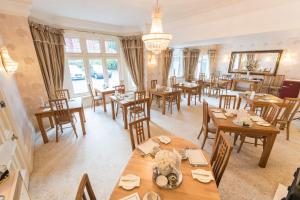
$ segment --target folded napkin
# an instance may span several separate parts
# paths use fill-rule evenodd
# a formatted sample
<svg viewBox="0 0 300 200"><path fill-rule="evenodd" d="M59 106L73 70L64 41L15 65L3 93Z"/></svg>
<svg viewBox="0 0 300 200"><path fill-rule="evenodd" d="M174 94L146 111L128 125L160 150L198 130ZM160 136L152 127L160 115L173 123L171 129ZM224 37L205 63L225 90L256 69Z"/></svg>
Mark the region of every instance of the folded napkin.
<svg viewBox="0 0 300 200"><path fill-rule="evenodd" d="M187 150L187 153L189 161L191 165L202 165L200 166L208 165L208 163L206 159L201 150L194 149L191 149Z"/></svg>
<svg viewBox="0 0 300 200"><path fill-rule="evenodd" d="M214 113L222 113L222 109L213 108L210 110Z"/></svg>
<svg viewBox="0 0 300 200"><path fill-rule="evenodd" d="M255 122L264 122L266 121L259 116L250 116L251 120Z"/></svg>
<svg viewBox="0 0 300 200"><path fill-rule="evenodd" d="M225 115L222 113L213 113L214 116L219 119L227 119Z"/></svg>
<svg viewBox="0 0 300 200"><path fill-rule="evenodd" d="M155 142L151 139L148 140L142 144L138 146L137 145L137 149L144 153L145 155L149 154L153 152L153 148L155 147L159 147L159 144Z"/></svg>
<svg viewBox="0 0 300 200"><path fill-rule="evenodd" d="M171 139L167 136L161 135L163 136L160 136L158 137L160 141L161 142L165 144L167 144L171 142Z"/></svg>
<svg viewBox="0 0 300 200"><path fill-rule="evenodd" d="M195 169L197 170L192 170L192 175L193 179L195 179L201 182L206 183L210 182L210 181L214 180L214 178L211 171L207 171L202 169Z"/></svg>
<svg viewBox="0 0 300 200"><path fill-rule="evenodd" d="M132 174L129 174L125 176L121 176L119 183L119 186L127 190L130 190L136 187L140 186L140 177L137 176Z"/></svg>

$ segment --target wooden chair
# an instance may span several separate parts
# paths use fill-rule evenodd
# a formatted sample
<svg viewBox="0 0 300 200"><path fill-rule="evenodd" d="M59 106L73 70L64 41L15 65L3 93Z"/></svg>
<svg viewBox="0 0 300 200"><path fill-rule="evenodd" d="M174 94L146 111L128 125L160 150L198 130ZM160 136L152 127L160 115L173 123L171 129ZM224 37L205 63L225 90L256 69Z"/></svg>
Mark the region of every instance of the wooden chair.
<svg viewBox="0 0 300 200"><path fill-rule="evenodd" d="M88 200L86 199L92 200L96 200L96 197L94 193L90 182L89 179L88 175L85 173L82 178L78 188L75 200ZM86 189L87 193L86 195L85 191ZM87 198L87 194L88 196L90 198Z"/></svg>
<svg viewBox="0 0 300 200"><path fill-rule="evenodd" d="M172 88L175 84L177 84L176 76L171 76L170 79L170 84Z"/></svg>
<svg viewBox="0 0 300 200"><path fill-rule="evenodd" d="M55 90L55 95L57 99L61 99L66 98L68 101L70 98L69 90L67 89L57 89L59 90Z"/></svg>
<svg viewBox="0 0 300 200"><path fill-rule="evenodd" d="M204 81L206 76L205 73L200 73L198 79L199 80L200 80Z"/></svg>
<svg viewBox="0 0 300 200"><path fill-rule="evenodd" d="M51 110L54 114L54 118L56 129L56 142L58 142L58 137L59 127L62 133L63 133L63 129L62 126L66 124L70 123L77 138L78 136L76 130L75 124L73 120L74 117L71 114L69 108L68 102L66 98L62 99L55 99L49 100L49 102Z"/></svg>
<svg viewBox="0 0 300 200"><path fill-rule="evenodd" d="M156 85L158 84L158 81L156 80L151 80L151 89L156 89Z"/></svg>
<svg viewBox="0 0 300 200"><path fill-rule="evenodd" d="M152 95L151 99L153 96L153 99L157 100L156 101L156 105L157 103L160 108L160 103L161 97L156 95ZM151 89L156 89L156 85L158 84L158 81L156 80L151 80Z"/></svg>
<svg viewBox="0 0 300 200"><path fill-rule="evenodd" d="M99 101L101 103L103 103L103 101L102 97L95 94L95 96L92 89L92 88L90 84L88 84L88 86L89 92L92 98L92 106L95 113L95 108L97 104L98 106Z"/></svg>
<svg viewBox="0 0 300 200"><path fill-rule="evenodd" d="M197 139L199 139L203 131L204 135L204 136L201 148L203 149L207 139L214 139L209 137L208 136L209 133L215 134L216 132L216 128L213 123L209 123L208 108L208 104L205 99L204 101L203 99L203 118L202 127L198 136Z"/></svg>
<svg viewBox="0 0 300 200"><path fill-rule="evenodd" d="M198 96L198 101L201 102L202 91L202 87L204 83L203 82L202 80L197 80L196 83L198 85L197 89L194 89L191 93L191 97L194 98L195 102L195 106L196 104L197 98Z"/></svg>
<svg viewBox="0 0 300 200"><path fill-rule="evenodd" d="M279 96L279 93L282 87L285 77L285 75L276 75L273 79L270 85L269 92L274 95L277 96Z"/></svg>
<svg viewBox="0 0 300 200"><path fill-rule="evenodd" d="M265 93L269 93L269 89L272 81L273 80L273 76L271 75L266 75L265 74L264 79L261 86L261 91L259 92Z"/></svg>
<svg viewBox="0 0 300 200"><path fill-rule="evenodd" d="M125 94L125 85L118 85L114 87L115 90L115 94L118 94L116 93L121 94ZM117 104L116 113L116 117L118 114L119 108L119 104Z"/></svg>
<svg viewBox="0 0 300 200"><path fill-rule="evenodd" d="M299 109L300 103L300 98L285 98L283 103L284 107L281 108L280 116L277 121L277 124L279 124L281 130L285 130L283 129L286 128L286 139L289 140L290 126L291 123L295 115Z"/></svg>
<svg viewBox="0 0 300 200"><path fill-rule="evenodd" d="M171 94L166 97L166 101L168 105L168 110L170 110L171 115L173 112L173 106L175 105L177 107L178 102L179 104L178 99L178 95L177 91L179 90L178 85L179 84L175 84L174 86L173 84L172 93L173 94Z"/></svg>
<svg viewBox="0 0 300 200"><path fill-rule="evenodd" d="M140 119L133 122L129 123L130 136L132 148L133 151L136 147L136 143L137 143L137 145L145 141L146 139L145 137L144 122L146 123L147 129L148 138L151 138L150 132L149 119L150 118L147 117ZM135 129L135 134L134 132ZM135 141L136 139L136 142Z"/></svg>
<svg viewBox="0 0 300 200"><path fill-rule="evenodd" d="M265 108L264 108L262 116L263 119L268 122L272 125L274 126L276 125L278 116L280 111L280 107L275 104L270 104L270 105ZM255 139L255 141L254 143L256 147L258 143L258 140L262 140L263 145L263 149L264 148L266 141L266 137L259 137L243 135L240 135L241 140L240 145L237 152L239 153L240 152L243 145L245 141L246 137L250 137ZM236 135L234 136L236 137ZM236 138L235 139L236 142Z"/></svg>
<svg viewBox="0 0 300 200"><path fill-rule="evenodd" d="M136 91L134 94L135 101L135 105L130 107L129 109L130 119L131 122L132 116L135 122L137 116L138 118L143 117L141 116L146 117L145 112L145 105L146 91ZM136 102L139 101L141 102Z"/></svg>
<svg viewBox="0 0 300 200"><path fill-rule="evenodd" d="M220 97L219 104L219 108L228 109L236 109L237 96L235 95L221 95Z"/></svg>
<svg viewBox="0 0 300 200"><path fill-rule="evenodd" d="M219 96L221 91L221 87L219 85L219 78L217 76L213 75L210 77L209 92L209 96L213 95L214 97L214 94L217 98Z"/></svg>
<svg viewBox="0 0 300 200"><path fill-rule="evenodd" d="M230 142L226 137L226 135L222 132L221 132L217 139L215 148L210 161L212 167L212 171L214 175L214 177L217 185L218 187L221 180L227 166L233 147L231 146Z"/></svg>

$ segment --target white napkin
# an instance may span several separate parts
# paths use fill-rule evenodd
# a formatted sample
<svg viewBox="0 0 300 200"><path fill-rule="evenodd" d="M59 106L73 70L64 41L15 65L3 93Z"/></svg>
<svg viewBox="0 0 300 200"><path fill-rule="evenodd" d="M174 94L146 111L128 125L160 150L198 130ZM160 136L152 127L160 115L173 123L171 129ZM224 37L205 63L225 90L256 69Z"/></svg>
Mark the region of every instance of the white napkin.
<svg viewBox="0 0 300 200"><path fill-rule="evenodd" d="M137 176L132 174L129 174L125 176L121 176L119 183L119 186L127 190L130 190L136 187L140 186L140 177Z"/></svg>
<svg viewBox="0 0 300 200"><path fill-rule="evenodd" d="M213 108L210 110L214 113L222 113L222 109L217 109Z"/></svg>
<svg viewBox="0 0 300 200"><path fill-rule="evenodd" d="M255 122L264 122L266 121L259 116L250 116L251 120Z"/></svg>
<svg viewBox="0 0 300 200"><path fill-rule="evenodd" d="M202 165L200 166L208 165L208 163L206 159L201 150L191 149L189 150L187 150L187 152L190 164L193 165Z"/></svg>
<svg viewBox="0 0 300 200"><path fill-rule="evenodd" d="M161 142L165 144L167 144L171 142L171 139L167 136L161 135L163 136L159 136L160 143Z"/></svg>
<svg viewBox="0 0 300 200"><path fill-rule="evenodd" d="M195 169L197 170L192 170L192 175L193 179L196 179L201 182L206 183L210 182L210 181L214 180L214 178L211 171L207 171L202 169Z"/></svg>
<svg viewBox="0 0 300 200"><path fill-rule="evenodd" d="M142 144L138 146L137 145L137 149L141 151L146 155L152 152L154 147L159 147L159 144L155 142L151 139L148 140Z"/></svg>
<svg viewBox="0 0 300 200"><path fill-rule="evenodd" d="M222 113L213 113L214 116L219 119L227 119L227 117Z"/></svg>

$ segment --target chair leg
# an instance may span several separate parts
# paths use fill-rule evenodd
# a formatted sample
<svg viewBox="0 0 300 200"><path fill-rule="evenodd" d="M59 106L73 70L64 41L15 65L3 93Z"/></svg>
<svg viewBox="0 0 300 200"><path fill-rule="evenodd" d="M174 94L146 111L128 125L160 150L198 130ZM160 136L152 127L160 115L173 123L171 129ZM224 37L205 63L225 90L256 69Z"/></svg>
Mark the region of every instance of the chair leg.
<svg viewBox="0 0 300 200"><path fill-rule="evenodd" d="M257 138L253 139L255 140L255 143L254 144L256 148L258 144L258 139Z"/></svg>
<svg viewBox="0 0 300 200"><path fill-rule="evenodd" d="M202 126L199 134L197 138L198 139L199 139L203 131L203 127Z"/></svg>
<svg viewBox="0 0 300 200"><path fill-rule="evenodd" d="M76 136L77 139L78 137L75 125L73 121L72 120L71 124L74 132Z"/></svg>
<svg viewBox="0 0 300 200"><path fill-rule="evenodd" d="M56 126L56 142L58 142L58 128L59 128L57 124Z"/></svg>
<svg viewBox="0 0 300 200"><path fill-rule="evenodd" d="M96 103L94 99L93 102L94 111L95 113L95 109L96 105L95 106Z"/></svg>
<svg viewBox="0 0 300 200"><path fill-rule="evenodd" d="M290 128L290 122L288 122L287 125L286 131L287 135L286 136L286 140L289 140Z"/></svg>
<svg viewBox="0 0 300 200"><path fill-rule="evenodd" d="M232 144L236 145L236 142L239 136L238 134L234 133L234 143Z"/></svg>
<svg viewBox="0 0 300 200"><path fill-rule="evenodd" d="M205 133L203 141L201 148L202 149L203 149L207 139L208 135L208 133Z"/></svg>
<svg viewBox="0 0 300 200"><path fill-rule="evenodd" d="M245 141L246 136L241 136L241 142L239 147L237 153L240 153L242 147Z"/></svg>

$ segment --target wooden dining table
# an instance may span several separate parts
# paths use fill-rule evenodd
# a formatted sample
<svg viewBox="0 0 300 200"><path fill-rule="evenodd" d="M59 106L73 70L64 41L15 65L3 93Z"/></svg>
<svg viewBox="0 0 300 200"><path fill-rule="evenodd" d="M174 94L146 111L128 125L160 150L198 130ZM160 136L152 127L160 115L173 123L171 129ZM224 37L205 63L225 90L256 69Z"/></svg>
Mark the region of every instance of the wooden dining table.
<svg viewBox="0 0 300 200"><path fill-rule="evenodd" d="M187 101L187 105L190 106L191 102L190 104L191 100L191 96L195 91L196 90L200 87L198 84L194 83L179 83L177 87L181 89L183 92L188 94Z"/></svg>
<svg viewBox="0 0 300 200"><path fill-rule="evenodd" d="M114 96L110 96L112 113L112 119L115 120L116 118L116 116L115 105L119 105L120 109L121 107L123 111L123 118L124 128L127 129L128 129L128 109L132 106L133 106L137 103L145 103L146 114L149 119L150 119L150 97L147 97L143 99L137 100L135 100L131 98L125 97L122 99L117 98L117 96L113 95ZM131 96L128 94L124 94L124 96Z"/></svg>
<svg viewBox="0 0 300 200"><path fill-rule="evenodd" d="M40 130L43 140L44 144L48 143L49 142L48 138L43 122L43 118L48 118L50 123L51 128L54 128L54 124L53 119L54 114L49 107L45 108L41 108L41 107L36 111L35 116L37 120L38 126ZM75 113L79 113L80 121L83 135L86 135L85 124L85 116L81 98L74 98L76 99L71 99L68 101L69 109L71 114Z"/></svg>
<svg viewBox="0 0 300 200"><path fill-rule="evenodd" d="M178 111L180 110L181 94L181 90L174 90L173 92L172 88L168 88L168 89L162 91L155 89L150 89L149 91L149 95L151 99L151 101L150 105L151 107L153 97L156 96L160 97L162 100L162 114L165 115L166 109L166 99L172 95L177 95L177 107Z"/></svg>
<svg viewBox="0 0 300 200"><path fill-rule="evenodd" d="M255 94L254 98L251 98L251 94L249 93L241 92L240 94L239 92L239 97L237 105L239 107L241 103L242 100L245 100L248 105L250 106L250 110L255 112L255 108L260 107L265 107L273 103L279 106L283 106L283 99L282 99L271 94L265 94L261 93Z"/></svg>
<svg viewBox="0 0 300 200"><path fill-rule="evenodd" d="M212 181L209 183L204 184L192 178L192 174L191 170L202 169L211 171L211 165L195 167L190 165L188 160L183 160L181 164L181 169L183 176L183 180L181 184L178 188L172 190L159 188L152 180L152 168L154 161L152 157L148 156L142 157L138 151L134 150L129 161L127 165L122 173L122 176L129 174L133 174L140 177L140 186L129 191L125 190L118 186L118 182L116 185L110 197L111 200L116 200L132 194L138 192L141 200L146 193L151 191L155 192L160 196L162 200L220 200L220 196L215 181ZM177 150L187 148L199 148L198 146L182 138L177 137L173 136L169 136L171 139L171 143L165 144L160 143L160 148L163 149ZM207 160L209 161L209 156L208 158L207 153L203 152ZM159 141L156 137L152 139Z"/></svg>
<svg viewBox="0 0 300 200"><path fill-rule="evenodd" d="M274 126L271 125L267 127L258 125L254 121L252 126L250 127L242 127L238 125L237 125L232 121L236 118L234 117L226 117L226 119L221 119L216 117L213 113L212 109L216 109L212 107L209 107L209 116L212 120L215 125L217 129L216 134L216 139L221 131L226 132L233 133L237 133L241 135L260 137L266 137L266 144L261 155L258 165L263 168L265 168L267 164L270 155L277 135L280 132L279 129ZM250 116L251 115L256 115L253 111L249 111Z"/></svg>
<svg viewBox="0 0 300 200"><path fill-rule="evenodd" d="M107 112L106 103L106 97L115 93L115 89L113 88L109 88L101 89L95 88L96 97L97 95L101 95L103 103L103 106L104 112Z"/></svg>

